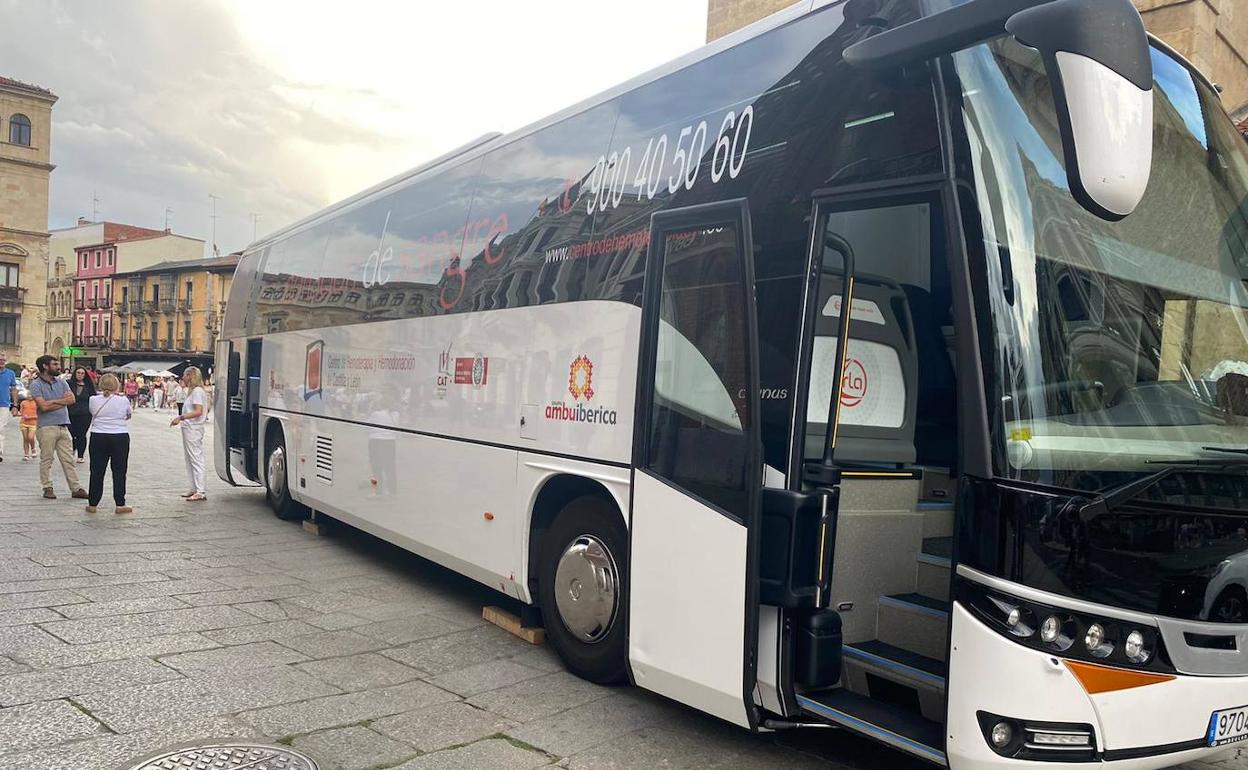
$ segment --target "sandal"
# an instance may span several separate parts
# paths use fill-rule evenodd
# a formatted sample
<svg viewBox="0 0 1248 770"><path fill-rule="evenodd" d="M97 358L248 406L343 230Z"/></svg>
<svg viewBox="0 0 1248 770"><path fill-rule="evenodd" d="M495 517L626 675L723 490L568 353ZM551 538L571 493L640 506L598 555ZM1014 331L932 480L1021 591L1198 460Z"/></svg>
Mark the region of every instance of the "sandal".
<svg viewBox="0 0 1248 770"><path fill-rule="evenodd" d="M133 512L133 507L129 506L118 506L115 510L115 514L128 514Z"/></svg>
<svg viewBox="0 0 1248 770"><path fill-rule="evenodd" d="M204 494L196 492L185 499L189 502L206 501L208 497Z"/></svg>
<svg viewBox="0 0 1248 770"><path fill-rule="evenodd" d="M180 494L180 497L185 499L194 496L196 493L193 491L189 491Z"/></svg>

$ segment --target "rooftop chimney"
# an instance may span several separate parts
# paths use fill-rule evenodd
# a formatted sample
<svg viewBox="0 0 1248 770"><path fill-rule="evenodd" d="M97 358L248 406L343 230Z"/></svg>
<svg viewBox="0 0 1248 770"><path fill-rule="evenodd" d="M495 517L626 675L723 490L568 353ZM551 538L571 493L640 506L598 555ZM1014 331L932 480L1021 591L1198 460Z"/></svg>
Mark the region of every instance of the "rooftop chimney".
<svg viewBox="0 0 1248 770"><path fill-rule="evenodd" d="M87 225L92 223L84 217L79 217L77 221L78 226L82 226Z"/></svg>

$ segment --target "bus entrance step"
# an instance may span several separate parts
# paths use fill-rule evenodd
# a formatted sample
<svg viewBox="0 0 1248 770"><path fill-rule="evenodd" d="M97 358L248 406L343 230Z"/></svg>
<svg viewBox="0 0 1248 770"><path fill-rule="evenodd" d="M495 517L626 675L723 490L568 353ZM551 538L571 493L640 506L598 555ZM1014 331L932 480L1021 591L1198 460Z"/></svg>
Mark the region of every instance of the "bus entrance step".
<svg viewBox="0 0 1248 770"><path fill-rule="evenodd" d="M945 690L946 666L942 661L909 651L878 640L872 640L845 645L843 652L845 658L868 670L878 672L892 680L941 691Z"/></svg>
<svg viewBox="0 0 1248 770"><path fill-rule="evenodd" d="M910 710L838 688L819 692L797 695L798 704L807 713L884 743L905 752L938 765L947 766L947 759L942 747L942 728L939 723L925 718Z"/></svg>

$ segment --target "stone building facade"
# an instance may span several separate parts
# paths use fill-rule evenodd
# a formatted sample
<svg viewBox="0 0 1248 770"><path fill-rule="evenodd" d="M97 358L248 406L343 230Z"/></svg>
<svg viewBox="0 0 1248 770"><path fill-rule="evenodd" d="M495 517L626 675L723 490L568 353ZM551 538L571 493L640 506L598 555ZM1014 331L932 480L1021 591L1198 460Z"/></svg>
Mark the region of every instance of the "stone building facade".
<svg viewBox="0 0 1248 770"><path fill-rule="evenodd" d="M1248 119L1248 3L1243 0L1134 0L1149 30L1195 64L1205 74L1224 89L1224 103L1229 113L1238 120ZM793 4L792 0L708 0L707 40L714 40Z"/></svg>
<svg viewBox="0 0 1248 770"><path fill-rule="evenodd" d="M54 167L50 161L52 109L58 98L46 89L0 76L0 347L8 352L10 361L29 364L44 352L46 313L46 286L49 270L49 240L48 223L50 175Z"/></svg>

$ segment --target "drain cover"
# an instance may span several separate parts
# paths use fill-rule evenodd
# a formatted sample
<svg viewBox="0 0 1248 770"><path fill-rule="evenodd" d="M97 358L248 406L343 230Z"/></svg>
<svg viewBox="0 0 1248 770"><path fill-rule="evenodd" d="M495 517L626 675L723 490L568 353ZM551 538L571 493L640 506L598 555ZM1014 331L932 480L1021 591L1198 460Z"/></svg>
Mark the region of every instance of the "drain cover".
<svg viewBox="0 0 1248 770"><path fill-rule="evenodd" d="M284 747L260 745L231 743L198 745L164 753L130 766L129 770L318 770L318 764L309 757Z"/></svg>

